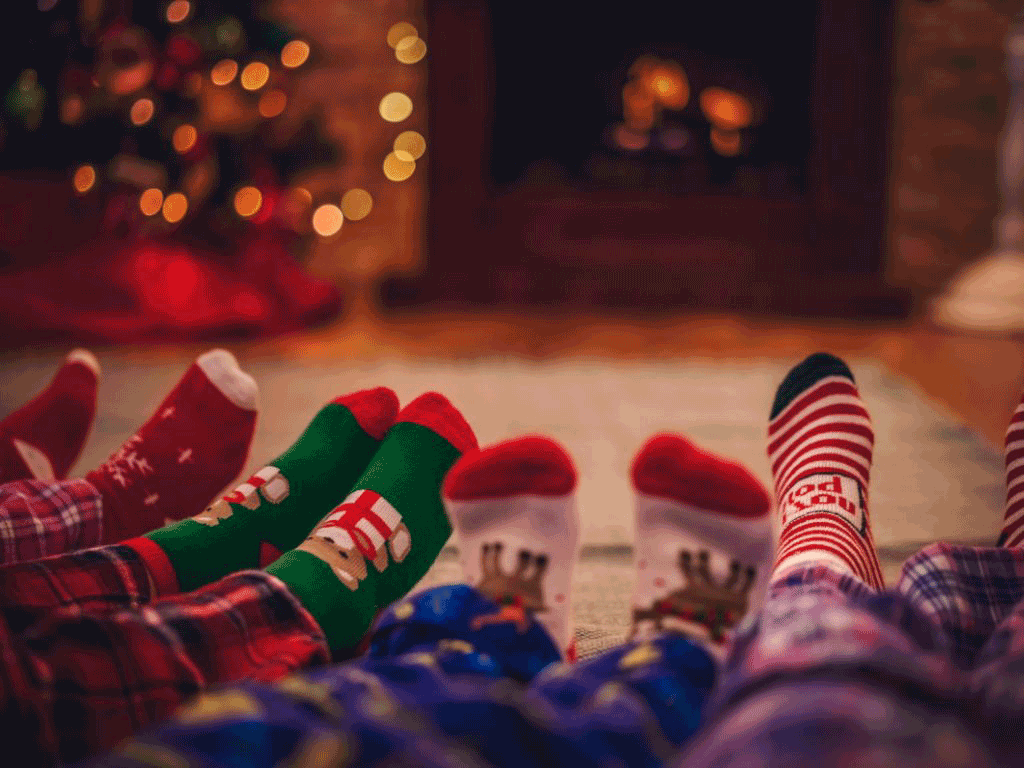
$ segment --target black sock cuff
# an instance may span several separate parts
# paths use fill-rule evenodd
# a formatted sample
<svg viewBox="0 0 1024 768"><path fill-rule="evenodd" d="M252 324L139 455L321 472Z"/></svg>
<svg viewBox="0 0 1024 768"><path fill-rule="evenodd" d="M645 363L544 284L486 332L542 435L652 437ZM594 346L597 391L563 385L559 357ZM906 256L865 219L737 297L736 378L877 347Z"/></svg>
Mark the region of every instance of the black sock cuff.
<svg viewBox="0 0 1024 768"><path fill-rule="evenodd" d="M836 375L843 376L855 383L854 375L844 361L828 353L820 352L811 355L792 369L778 387L769 419L773 419L799 395L821 379Z"/></svg>

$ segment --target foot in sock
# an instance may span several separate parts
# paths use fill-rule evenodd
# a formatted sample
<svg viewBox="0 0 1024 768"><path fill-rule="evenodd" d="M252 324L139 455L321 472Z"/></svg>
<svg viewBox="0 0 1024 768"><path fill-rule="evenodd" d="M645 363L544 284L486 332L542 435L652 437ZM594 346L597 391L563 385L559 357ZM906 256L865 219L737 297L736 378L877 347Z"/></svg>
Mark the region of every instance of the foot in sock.
<svg viewBox="0 0 1024 768"><path fill-rule="evenodd" d="M510 440L463 456L447 474L442 495L452 525L458 536L465 581L499 605L495 612L474 618L474 630L491 623L512 623L520 633L525 632L534 618L546 629L566 659L576 660L571 598L573 572L578 556L579 522L575 502L577 474L569 455L556 442L544 437L526 437Z"/></svg>
<svg viewBox="0 0 1024 768"><path fill-rule="evenodd" d="M266 568L267 572L281 579L318 621L336 655L346 655L359 644L380 609L405 595L424 576L452 532L439 494L443 477L461 454L477 447L474 434L459 412L439 393L426 393L409 404L400 413L363 473L349 487L343 501L325 516L302 543Z"/></svg>
<svg viewBox="0 0 1024 768"><path fill-rule="evenodd" d="M283 553L301 544L326 511L340 503L371 460L398 412L398 399L392 390L383 387L342 395L323 407L295 443L284 453L218 501L195 516L127 542L144 557L161 593L193 590L235 571L269 565Z"/></svg>
<svg viewBox="0 0 1024 768"><path fill-rule="evenodd" d="M0 484L22 479L36 479L50 482L65 478L80 454L90 432L95 414L100 367L95 357L88 350L77 349L69 353L47 387L26 404L0 421Z"/></svg>
<svg viewBox="0 0 1024 768"><path fill-rule="evenodd" d="M1003 527L998 540L998 546L1013 548L1019 547L1024 540L1024 397L1012 417L1005 436L1006 498L1006 502Z"/></svg>
<svg viewBox="0 0 1024 768"><path fill-rule="evenodd" d="M240 369L234 357L225 350L213 350L200 356L156 410L152 417L103 464L85 476L100 492L103 508L104 542L114 542L155 529L169 519L176 520L196 514L220 491L238 475L246 461L256 422L257 390L255 381Z"/></svg>
<svg viewBox="0 0 1024 768"><path fill-rule="evenodd" d="M631 470L636 506L635 561L637 572L633 603L631 638L647 636L661 630L677 630L699 641L717 656L722 656L731 634L744 615L758 605L765 590L773 560L773 540L770 521L771 499L759 481L745 467L701 450L678 435L664 434L651 438L636 455Z"/></svg>
<svg viewBox="0 0 1024 768"><path fill-rule="evenodd" d="M768 449L780 518L780 535L775 574L796 565L827 564L855 576L874 589L883 589L884 581L873 542L868 511L868 489L874 437L868 413L861 399L852 374L842 359L818 352L794 367L779 386L772 408L768 432Z"/></svg>

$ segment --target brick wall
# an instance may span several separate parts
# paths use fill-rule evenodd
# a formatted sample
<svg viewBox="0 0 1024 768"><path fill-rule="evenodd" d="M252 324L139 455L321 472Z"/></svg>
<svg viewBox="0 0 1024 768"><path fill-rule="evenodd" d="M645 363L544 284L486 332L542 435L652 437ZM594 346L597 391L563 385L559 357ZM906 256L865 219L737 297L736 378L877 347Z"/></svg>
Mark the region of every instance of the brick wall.
<svg viewBox="0 0 1024 768"><path fill-rule="evenodd" d="M889 274L894 282L911 287L919 297L936 293L957 270L984 254L992 246L992 222L997 211L996 150L1008 100L1008 86L1004 70L1003 42L1012 16L1021 4L1003 0L941 0L937 2L899 0L895 47L895 65L889 213Z"/></svg>

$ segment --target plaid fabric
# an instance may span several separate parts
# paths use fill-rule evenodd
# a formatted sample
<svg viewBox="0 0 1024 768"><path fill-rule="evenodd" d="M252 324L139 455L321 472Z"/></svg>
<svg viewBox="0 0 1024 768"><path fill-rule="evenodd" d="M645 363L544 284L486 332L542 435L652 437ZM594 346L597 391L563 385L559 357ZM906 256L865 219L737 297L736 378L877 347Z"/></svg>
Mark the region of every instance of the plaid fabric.
<svg viewBox="0 0 1024 768"><path fill-rule="evenodd" d="M57 482L48 482L36 480L21 480L0 485L0 563L5 564L23 562L97 545L102 541L102 503L98 491L86 480L76 479Z"/></svg>
<svg viewBox="0 0 1024 768"><path fill-rule="evenodd" d="M145 565L137 553L127 546L109 545L27 562L0 567L0 605L11 630L17 634L55 610L60 610L64 616L91 614L101 615L127 609L136 609L150 601L153 597Z"/></svg>
<svg viewBox="0 0 1024 768"><path fill-rule="evenodd" d="M56 610L19 634L0 610L0 651L3 655L0 685L0 740L27 750L17 765L47 764L57 757L65 761L80 760L108 748L143 727L167 717L185 700L215 683L248 679L271 681L309 665L328 661L325 639L315 622L280 581L260 571L243 571L193 593L160 599L144 606L105 614L84 613L77 605Z"/></svg>

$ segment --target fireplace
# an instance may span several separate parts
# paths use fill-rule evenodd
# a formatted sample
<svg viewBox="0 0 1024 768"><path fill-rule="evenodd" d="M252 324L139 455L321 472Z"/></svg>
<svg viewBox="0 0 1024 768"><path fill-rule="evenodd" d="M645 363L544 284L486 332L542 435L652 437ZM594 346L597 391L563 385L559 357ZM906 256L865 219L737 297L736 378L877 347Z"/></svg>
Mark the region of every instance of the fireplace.
<svg viewBox="0 0 1024 768"><path fill-rule="evenodd" d="M883 255L892 0L794 0L785 7L747 0L724 3L623 3L615 7L520 0L428 0L430 121L428 243L425 268L419 276L387 281L382 295L387 306L429 303L731 308L834 315L906 313L906 297L885 284Z"/></svg>

